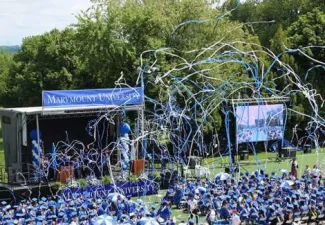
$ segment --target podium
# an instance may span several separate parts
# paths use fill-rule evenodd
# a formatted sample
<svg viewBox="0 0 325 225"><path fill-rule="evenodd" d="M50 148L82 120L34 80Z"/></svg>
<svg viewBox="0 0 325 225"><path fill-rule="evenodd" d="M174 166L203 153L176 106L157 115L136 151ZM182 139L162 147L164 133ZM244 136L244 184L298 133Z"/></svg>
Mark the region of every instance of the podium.
<svg viewBox="0 0 325 225"><path fill-rule="evenodd" d="M132 160L131 163L131 172L137 175L138 175L142 172L144 172L145 168L145 161L144 159L140 159L138 160Z"/></svg>
<svg viewBox="0 0 325 225"><path fill-rule="evenodd" d="M60 166L59 171L59 181L64 184L66 183L68 179L72 179L74 176L74 170L73 166Z"/></svg>

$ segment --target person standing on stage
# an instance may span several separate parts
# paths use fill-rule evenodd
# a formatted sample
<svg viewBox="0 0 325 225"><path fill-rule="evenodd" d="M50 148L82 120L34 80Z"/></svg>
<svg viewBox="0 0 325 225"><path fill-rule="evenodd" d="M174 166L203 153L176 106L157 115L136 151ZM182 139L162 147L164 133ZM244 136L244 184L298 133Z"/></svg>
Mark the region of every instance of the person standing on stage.
<svg viewBox="0 0 325 225"><path fill-rule="evenodd" d="M128 123L124 122L120 125L120 132L119 145L119 149L121 153L122 173L122 178L126 178L125 177L129 170L130 158L130 141L129 134L131 130L131 129Z"/></svg>
<svg viewBox="0 0 325 225"><path fill-rule="evenodd" d="M80 162L77 156L73 161L73 165L75 177L76 179L80 179L81 177L81 167Z"/></svg>

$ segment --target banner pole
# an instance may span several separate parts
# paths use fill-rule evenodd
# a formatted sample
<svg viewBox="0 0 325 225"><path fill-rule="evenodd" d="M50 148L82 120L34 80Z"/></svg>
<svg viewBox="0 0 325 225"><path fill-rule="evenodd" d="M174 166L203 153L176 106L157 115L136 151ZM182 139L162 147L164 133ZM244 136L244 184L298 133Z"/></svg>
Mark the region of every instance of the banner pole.
<svg viewBox="0 0 325 225"><path fill-rule="evenodd" d="M36 123L37 135L37 139L38 155L39 161L38 168L34 168L36 169L37 179L40 182L41 181L40 176L39 177L41 170L40 172L41 166L41 159L40 155L41 155L40 151L41 151L40 145L40 141L39 126L39 117L37 113L36 116Z"/></svg>

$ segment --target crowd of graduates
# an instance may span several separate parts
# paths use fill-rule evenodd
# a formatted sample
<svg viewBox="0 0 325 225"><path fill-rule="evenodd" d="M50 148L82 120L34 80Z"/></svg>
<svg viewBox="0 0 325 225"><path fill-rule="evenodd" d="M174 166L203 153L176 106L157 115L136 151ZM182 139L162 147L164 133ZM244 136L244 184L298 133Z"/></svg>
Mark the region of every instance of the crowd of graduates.
<svg viewBox="0 0 325 225"><path fill-rule="evenodd" d="M312 170L307 167L303 176L299 180L296 174L280 171L278 175L274 172L266 174L262 169L251 174L247 172L236 179L229 174L223 173L219 174L213 179L184 179L180 178L172 183L160 203L160 208L153 205L149 206L139 199L134 201L130 198L118 193L93 192L73 193L69 197L61 195L24 200L11 204L5 201L1 202L0 219L0 224L99 224L100 219L109 219L111 224L140 225L144 224L171 225L176 224L176 220L172 216L172 207L182 208L189 215L188 219L179 222L191 225L203 223L211 224L243 224L247 223L258 224L292 224L299 221L324 221L325 207L325 189L321 171L316 165ZM201 220L203 215L205 219Z"/></svg>
<svg viewBox="0 0 325 225"><path fill-rule="evenodd" d="M171 210L166 201L162 201L159 209L154 205L148 208L141 199L134 201L118 193L96 193L84 192L82 193L73 193L69 199L62 196L35 198L29 201L22 200L15 204L9 204L5 201L1 201L0 224L19 224L23 225L32 224L51 224L108 224L107 221L111 224L142 224L148 221L163 224L175 225L175 221L171 219ZM106 221L103 223L102 220Z"/></svg>
<svg viewBox="0 0 325 225"><path fill-rule="evenodd" d="M277 176L275 172L266 175L263 170L256 171L252 174L246 173L241 175L237 181L226 174L220 174L215 180L211 181L207 179L203 181L199 180L193 181L185 180L174 188L167 192L165 199L180 207L183 207L190 215L188 224L198 224L199 220L198 215L206 215L206 222L209 224L242 224L246 223L257 224L292 224L299 221L312 222L324 220L325 208L325 191L324 182L322 178L321 170L315 166L312 171L308 166L302 178L298 179L295 174L284 170Z"/></svg>

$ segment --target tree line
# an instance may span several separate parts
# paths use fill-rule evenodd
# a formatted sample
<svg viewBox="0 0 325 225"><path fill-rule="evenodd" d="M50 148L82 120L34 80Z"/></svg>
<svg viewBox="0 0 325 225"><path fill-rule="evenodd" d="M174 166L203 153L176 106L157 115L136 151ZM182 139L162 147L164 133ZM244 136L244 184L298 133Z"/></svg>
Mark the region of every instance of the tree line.
<svg viewBox="0 0 325 225"><path fill-rule="evenodd" d="M78 22L62 30L54 29L43 34L24 38L19 51L12 55L2 50L0 54L0 105L4 107L36 106L41 104L41 90L75 89L90 88L106 88L115 86L115 82L121 75L130 86L134 86L138 75L138 68L140 64L140 55L145 50L169 47L184 51L205 47L221 39L232 41L253 42L271 49L274 53L278 54L288 49L292 49L308 46L324 46L325 38L325 1L311 0L246 0L237 7L238 0L228 0L224 4L212 7L211 1L203 0L101 0L92 0L92 7L77 16ZM302 54L287 54L281 55L281 60L288 64L294 69L324 97L325 89L321 86L325 83L324 67L319 67L309 70L317 63L308 59ZM180 27L175 34L171 35L178 24L191 20L203 20L215 18L234 8L237 8L220 20L199 24L192 24ZM299 112L308 113L307 103L299 93L293 97L293 107ZM306 48L304 52L319 61L324 62L325 48ZM154 98L159 91L159 87L148 85L147 94ZM166 72L174 62L164 59L159 69ZM231 67L220 71L213 76L228 77L228 71L237 70ZM286 79L279 79L276 84L276 88L281 89L286 85ZM303 122L303 118L294 117L289 121L293 124ZM216 112L214 116L220 123L220 112ZM237 32L228 32L235 29ZM308 77L305 76L308 71Z"/></svg>

